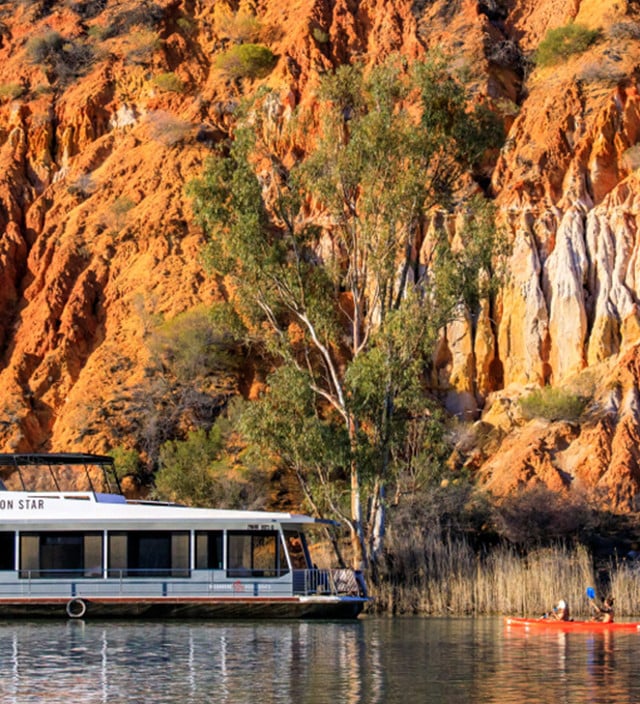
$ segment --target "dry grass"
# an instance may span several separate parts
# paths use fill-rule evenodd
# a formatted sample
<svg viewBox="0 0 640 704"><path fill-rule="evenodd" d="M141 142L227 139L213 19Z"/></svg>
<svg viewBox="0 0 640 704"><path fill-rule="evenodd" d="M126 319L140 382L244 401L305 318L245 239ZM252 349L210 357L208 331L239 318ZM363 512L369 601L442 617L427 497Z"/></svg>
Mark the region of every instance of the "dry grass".
<svg viewBox="0 0 640 704"><path fill-rule="evenodd" d="M584 547L568 548L561 545L536 549L523 556L512 547L503 544L482 555L477 554L464 538L442 538L438 535L421 535L416 531L401 555L396 552L387 572L382 574L374 593L377 609L392 614L414 613L438 615L451 614L505 614L534 615L546 612L561 598L568 599L573 615L589 615L589 607L585 592L587 587L595 584L591 556Z"/></svg>
<svg viewBox="0 0 640 704"><path fill-rule="evenodd" d="M632 615L640 613L640 562L634 562L616 565L612 565L610 570L611 576L611 580L609 592L615 599L615 610L617 615Z"/></svg>

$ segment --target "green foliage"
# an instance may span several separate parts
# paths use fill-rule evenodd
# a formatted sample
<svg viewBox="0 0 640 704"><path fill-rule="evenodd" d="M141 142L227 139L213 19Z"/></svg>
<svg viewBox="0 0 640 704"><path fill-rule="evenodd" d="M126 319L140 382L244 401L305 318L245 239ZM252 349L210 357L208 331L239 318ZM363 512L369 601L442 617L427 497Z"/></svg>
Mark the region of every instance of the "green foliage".
<svg viewBox="0 0 640 704"><path fill-rule="evenodd" d="M471 103L463 82L438 55L408 71L403 60L394 56L367 74L360 66L343 66L324 78L319 92L321 132L312 150L297 164L286 167L271 141L261 139L270 130L266 115L271 97L263 94L249 107L250 120L239 119L232 144L207 163L203 176L188 187L196 217L209 236L206 258L211 270L225 274L234 285L234 305L251 330L282 367L269 378L269 393L246 410L245 432L264 450L269 450L296 471L309 498L348 520L354 531L373 533L378 509L384 502L386 484L416 485L439 470L424 459L428 450L442 447L441 422L424 393L423 385L439 329L465 306L475 314L482 298L494 294L500 276L497 261L506 249L493 223L493 212L481 202L470 202L464 217L467 226L452 239L434 211L451 205L462 174L473 169L502 136L496 120L481 106ZM307 205L310 201L323 205L322 223L331 222L331 248L323 242L320 222L310 221ZM420 98L417 112L406 109L408 95ZM269 183L269 203L265 203L264 183ZM401 479L402 472L413 472L413 479Z"/></svg>
<svg viewBox="0 0 640 704"><path fill-rule="evenodd" d="M203 306L187 311L160 325L153 334L151 345L154 352L160 356L164 365L170 368L176 377L191 384L196 378L237 369L238 365L237 352L237 336L241 335L241 327L233 311L227 307L217 306L212 309Z"/></svg>
<svg viewBox="0 0 640 704"><path fill-rule="evenodd" d="M186 429L209 428L232 398L238 394L242 371L241 366L245 357L246 332L232 309L227 304L218 304L209 308L204 306L193 309L166 320L149 312L143 300L136 300L149 360L143 379L129 389L127 433L135 438L135 445L145 457L150 468L157 465L160 448L165 442L183 436Z"/></svg>
<svg viewBox="0 0 640 704"><path fill-rule="evenodd" d="M209 506L213 504L219 491L216 473L223 469L217 462L221 454L223 447L220 431L215 427L208 433L202 429L191 432L185 441L168 441L161 446L159 460L160 468L155 479L155 493L158 499L197 506Z"/></svg>
<svg viewBox="0 0 640 704"><path fill-rule="evenodd" d="M536 63L540 66L551 66L562 60L566 60L569 56L586 51L600 36L600 30L592 30L580 24L572 23L555 29L549 30L540 44L536 53Z"/></svg>
<svg viewBox="0 0 640 704"><path fill-rule="evenodd" d="M248 441L257 460L265 455L277 458L284 465L294 470L301 481L308 497L312 497L311 510L318 508L321 513L333 512L338 515L349 515L348 492L346 485L351 450L348 436L343 425L337 423L330 417L324 418L318 413L311 378L303 371L291 365L280 368L269 377L269 392L256 401L246 404L243 410L239 429Z"/></svg>
<svg viewBox="0 0 640 704"><path fill-rule="evenodd" d="M461 302L472 317L479 312L482 301L492 298L508 277L507 258L511 249L505 233L495 229L495 210L491 203L477 197L468 201L464 224L458 233L459 240L452 246L447 242L440 243L434 265L434 275L435 285L445 311L452 310Z"/></svg>
<svg viewBox="0 0 640 704"><path fill-rule="evenodd" d="M551 421L566 420L570 421L578 419L586 407L589 399L557 387L545 387L531 393L520 400L520 408L523 415L526 419L539 418Z"/></svg>
<svg viewBox="0 0 640 704"><path fill-rule="evenodd" d="M277 60L272 51L264 45L250 43L246 44L235 45L218 57L215 63L216 67L231 78L249 78L253 79L266 77L272 70Z"/></svg>
<svg viewBox="0 0 640 704"><path fill-rule="evenodd" d="M182 93L184 90L184 82L173 72L164 72L153 77L152 82L159 88L164 91L171 92Z"/></svg>
<svg viewBox="0 0 640 704"><path fill-rule="evenodd" d="M176 23L177 25L184 34L188 36L193 34L197 27L196 23L191 18L187 17L179 17Z"/></svg>
<svg viewBox="0 0 640 704"><path fill-rule="evenodd" d="M18 83L0 84L0 100L14 100L20 97L24 94L25 90L24 86Z"/></svg>
<svg viewBox="0 0 640 704"><path fill-rule="evenodd" d="M99 41L103 41L109 37L109 28L101 25L96 24L91 26L87 30L87 35L92 39Z"/></svg>
<svg viewBox="0 0 640 704"><path fill-rule="evenodd" d="M316 41L320 44L324 44L328 43L330 38L327 32L318 27L314 27L312 31L312 35Z"/></svg>
<svg viewBox="0 0 640 704"><path fill-rule="evenodd" d="M133 449L129 449L119 446L112 449L109 454L114 460L114 465L117 476L121 479L126 476L139 477L142 467L142 463L139 453Z"/></svg>
<svg viewBox="0 0 640 704"><path fill-rule="evenodd" d="M265 480L259 473L255 472L242 476L237 471L233 472L224 452L232 426L219 420L207 433L203 428L190 432L185 440L167 441L161 446L159 460L159 470L156 475L154 495L156 499L196 506L220 506L226 508L254 508L260 506L266 493Z"/></svg>

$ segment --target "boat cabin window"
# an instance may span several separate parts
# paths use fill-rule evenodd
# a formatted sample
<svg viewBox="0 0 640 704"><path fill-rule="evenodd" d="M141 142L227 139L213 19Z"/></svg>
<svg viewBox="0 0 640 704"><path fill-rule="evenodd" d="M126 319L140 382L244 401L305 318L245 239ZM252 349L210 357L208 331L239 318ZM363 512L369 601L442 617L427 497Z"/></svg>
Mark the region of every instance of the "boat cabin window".
<svg viewBox="0 0 640 704"><path fill-rule="evenodd" d="M293 569L307 569L311 567L311 562L308 551L304 534L297 531L285 530L284 535L288 553L291 563Z"/></svg>
<svg viewBox="0 0 640 704"><path fill-rule="evenodd" d="M88 577L102 577L102 535L97 532L86 533L74 532L49 532L45 533L21 533L20 538L20 577L47 578L65 576Z"/></svg>
<svg viewBox="0 0 640 704"><path fill-rule="evenodd" d="M223 569L223 531L198 531L196 534L196 569Z"/></svg>
<svg viewBox="0 0 640 704"><path fill-rule="evenodd" d="M229 531L227 535L227 568L228 577L234 578L251 577L277 577L288 572L288 566L278 531Z"/></svg>
<svg viewBox="0 0 640 704"><path fill-rule="evenodd" d="M168 531L133 531L129 532L109 532L109 576L138 577L189 576L189 533L185 531L174 532Z"/></svg>
<svg viewBox="0 0 640 704"><path fill-rule="evenodd" d="M0 532L0 570L15 570L15 534L12 532Z"/></svg>

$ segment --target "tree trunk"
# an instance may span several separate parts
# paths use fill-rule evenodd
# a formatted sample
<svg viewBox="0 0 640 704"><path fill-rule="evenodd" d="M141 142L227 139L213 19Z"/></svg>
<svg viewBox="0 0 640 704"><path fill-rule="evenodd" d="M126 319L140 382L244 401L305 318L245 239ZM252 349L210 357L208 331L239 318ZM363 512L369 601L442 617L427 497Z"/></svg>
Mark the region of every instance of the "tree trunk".
<svg viewBox="0 0 640 704"><path fill-rule="evenodd" d="M350 525L353 550L353 567L357 570L363 570L367 568L368 564L362 518L359 473L356 463L352 459L351 470L351 520Z"/></svg>
<svg viewBox="0 0 640 704"><path fill-rule="evenodd" d="M371 522L372 526L369 553L369 561L371 564L375 563L383 548L384 542L386 523L386 511L385 507L386 501L385 492L386 494L385 486L382 480L377 480L373 498Z"/></svg>

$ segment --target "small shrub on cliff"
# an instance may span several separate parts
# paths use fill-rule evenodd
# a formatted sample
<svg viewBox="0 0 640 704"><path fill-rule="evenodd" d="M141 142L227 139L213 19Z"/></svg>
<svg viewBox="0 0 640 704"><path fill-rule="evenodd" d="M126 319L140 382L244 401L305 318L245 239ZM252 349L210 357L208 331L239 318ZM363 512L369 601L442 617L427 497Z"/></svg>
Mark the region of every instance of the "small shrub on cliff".
<svg viewBox="0 0 640 704"><path fill-rule="evenodd" d="M193 131L193 124L170 113L163 111L155 111L148 114L147 121L152 139L161 143L168 147L171 147L189 138Z"/></svg>
<svg viewBox="0 0 640 704"><path fill-rule="evenodd" d="M166 72L156 75L152 80L153 84L163 91L169 92L182 93L184 90L184 83L174 72Z"/></svg>
<svg viewBox="0 0 640 704"><path fill-rule="evenodd" d="M614 23L609 29L608 33L611 38L619 40L622 39L640 39L640 23L631 21L622 22Z"/></svg>
<svg viewBox="0 0 640 704"><path fill-rule="evenodd" d="M25 48L28 60L32 63L44 66L50 74L49 79L56 78L64 82L85 73L93 63L95 56L92 48L85 43L74 41L68 41L56 31L50 30L43 34L31 38L27 43Z"/></svg>
<svg viewBox="0 0 640 704"><path fill-rule="evenodd" d="M18 83L0 84L0 101L10 100L14 100L20 97L24 94L25 90L24 86Z"/></svg>
<svg viewBox="0 0 640 704"><path fill-rule="evenodd" d="M578 79L588 84L594 83L615 86L619 81L623 80L626 74L624 70L616 67L613 63L608 61L597 60L588 63L582 67L577 76Z"/></svg>
<svg viewBox="0 0 640 704"><path fill-rule="evenodd" d="M245 10L240 10L235 14L225 5L221 3L216 3L214 9L214 27L216 34L222 38L233 42L240 43L253 42L257 41L263 28L261 23L257 17L250 12Z"/></svg>
<svg viewBox="0 0 640 704"><path fill-rule="evenodd" d="M28 41L25 48L28 60L32 63L37 64L41 64L52 60L61 51L65 43L64 39L60 33L56 31L51 30L41 35L31 37Z"/></svg>
<svg viewBox="0 0 640 704"><path fill-rule="evenodd" d="M526 419L540 418L552 421L566 420L570 421L577 420L585 409L588 399L565 390L552 387L546 387L535 391L520 400L520 408L523 415Z"/></svg>
<svg viewBox="0 0 640 704"><path fill-rule="evenodd" d="M223 54L219 56L216 62L216 67L232 78L261 78L269 74L273 68L277 58L268 47L256 44L243 44L234 46Z"/></svg>
<svg viewBox="0 0 640 704"><path fill-rule="evenodd" d="M74 12L84 19L91 19L100 15L105 8L106 4L106 0L67 0L65 4Z"/></svg>
<svg viewBox="0 0 640 704"><path fill-rule="evenodd" d="M145 64L150 61L155 51L159 49L161 45L161 41L158 33L152 30L143 29L133 32L127 36L127 40L128 46L126 54L127 60L135 64Z"/></svg>
<svg viewBox="0 0 640 704"><path fill-rule="evenodd" d="M180 17L176 22L177 25L183 33L187 36L194 34L197 28L196 22L190 18L186 17Z"/></svg>
<svg viewBox="0 0 640 704"><path fill-rule="evenodd" d="M325 44L329 42L330 37L327 32L318 27L314 27L312 31L312 35L317 42L321 44Z"/></svg>
<svg viewBox="0 0 640 704"><path fill-rule="evenodd" d="M127 34L134 28L152 29L158 27L164 16L164 10L157 3L148 3L144 2L136 5L131 9L125 10L119 13L113 20L108 31L108 36L111 37Z"/></svg>
<svg viewBox="0 0 640 704"><path fill-rule="evenodd" d="M536 53L536 63L540 66L550 66L567 59L570 55L583 52L599 38L600 30L592 30L580 24L570 24L548 31L544 39L540 44Z"/></svg>

